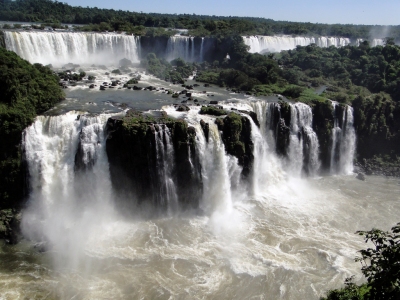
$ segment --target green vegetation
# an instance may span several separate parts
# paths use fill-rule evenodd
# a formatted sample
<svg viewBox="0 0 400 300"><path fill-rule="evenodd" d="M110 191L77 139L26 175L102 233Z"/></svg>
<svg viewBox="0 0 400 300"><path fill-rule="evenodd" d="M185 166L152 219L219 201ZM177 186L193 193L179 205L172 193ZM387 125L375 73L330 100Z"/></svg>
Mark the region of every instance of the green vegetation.
<svg viewBox="0 0 400 300"><path fill-rule="evenodd" d="M200 112L200 114L204 114L218 116L227 115L228 113L227 111L219 107L213 106L202 106Z"/></svg>
<svg viewBox="0 0 400 300"><path fill-rule="evenodd" d="M196 69L194 65L187 63L180 58L174 60L169 63L169 62L162 58L158 59L155 53L149 53L146 57L146 59L141 61L141 65L145 67L149 73L161 79L175 83L179 83L184 84L184 78L187 78L194 73L192 72Z"/></svg>
<svg viewBox="0 0 400 300"><path fill-rule="evenodd" d="M58 83L59 79L50 69L39 64L32 65L26 61L20 58L13 52L0 48L0 161L0 178L2 178L2 183L0 186L0 206L1 208L18 206L23 196L24 176L21 157L22 155L20 145L23 130L33 122L34 118L52 107L64 97Z"/></svg>
<svg viewBox="0 0 400 300"><path fill-rule="evenodd" d="M328 296L321 299L330 300L351 300L355 299L376 300L393 300L400 299L400 222L397 225L391 228L391 232L387 232L377 229L373 229L369 231L358 231L357 234L364 236L366 242L372 242L374 247L359 251L362 256L355 259L362 264L362 272L368 283L358 286L352 282L353 277L345 280L345 288L342 289L329 291Z"/></svg>
<svg viewBox="0 0 400 300"><path fill-rule="evenodd" d="M158 36L173 34L173 30L169 32L159 28L184 28L189 29L189 34L195 36L224 36L233 34L250 35L271 35L275 34L339 36L353 38L370 38L370 32L384 32L384 26L328 24L320 24L280 21L262 18L209 16L190 14L162 14L134 12L119 10L82 7L74 7L62 2L47 0L5 0L0 2L0 19L8 21L44 22L52 24L66 23L73 24L87 24L81 29L93 31L126 31L138 35ZM400 38L400 26L391 26L391 36Z"/></svg>

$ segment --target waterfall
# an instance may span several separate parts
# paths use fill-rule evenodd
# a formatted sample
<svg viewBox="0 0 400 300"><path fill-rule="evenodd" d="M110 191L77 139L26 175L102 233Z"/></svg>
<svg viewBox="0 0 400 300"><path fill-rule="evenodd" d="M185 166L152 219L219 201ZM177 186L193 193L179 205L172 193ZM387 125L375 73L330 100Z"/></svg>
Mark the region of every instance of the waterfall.
<svg viewBox="0 0 400 300"><path fill-rule="evenodd" d="M108 115L92 116L80 115L74 111L64 115L56 116L39 116L32 125L25 129L24 133L23 144L29 172L30 186L29 208L24 214L22 225L24 233L32 239L54 242L63 237L77 235L100 222L103 217L111 212L111 184L105 147L106 140L104 130Z"/></svg>
<svg viewBox="0 0 400 300"><path fill-rule="evenodd" d="M330 169L331 174L350 174L353 170L353 163L355 151L356 139L354 124L353 108L347 105L345 107L341 107L336 101L332 101L333 111L334 127L332 130L332 138Z"/></svg>
<svg viewBox="0 0 400 300"><path fill-rule="evenodd" d="M217 127L213 122L209 122L209 137L207 141L200 124L196 124L196 141L197 153L199 153L201 166L201 171L203 179L203 195L202 206L205 211L210 212L217 211L221 213L230 212L232 209L232 203L231 182L229 172L229 163L235 164L234 159L226 154L224 145Z"/></svg>
<svg viewBox="0 0 400 300"><path fill-rule="evenodd" d="M290 139L288 155L289 164L288 167L291 173L299 177L303 172L311 176L315 176L320 168L319 153L319 145L317 136L312 127L312 110L308 105L301 103L297 103L295 104L290 104L291 114L290 135Z"/></svg>
<svg viewBox="0 0 400 300"><path fill-rule="evenodd" d="M337 101L332 101L333 110L333 114L334 124L332 130L332 139L331 147L330 168L330 173L334 175L337 171L337 167L336 163L340 158L340 150L339 152L340 145L341 133L341 129L339 125L339 119L336 112L338 105Z"/></svg>
<svg viewBox="0 0 400 300"><path fill-rule="evenodd" d="M285 50L295 49L297 45L304 46L309 45L313 43L320 47L327 47L331 46L340 47L345 46L351 43L350 39L346 38L336 37L306 37L278 36L244 36L243 38L246 45L250 46L250 53L277 52Z"/></svg>
<svg viewBox="0 0 400 300"><path fill-rule="evenodd" d="M173 36L168 39L166 53L167 60L171 61L172 60L177 58L181 58L185 60L185 61L194 62L195 60L195 52L194 37L177 36Z"/></svg>
<svg viewBox="0 0 400 300"><path fill-rule="evenodd" d="M245 114L242 114L249 119L251 126L251 136L254 146L253 154L254 156L254 161L252 173L252 192L256 195L261 195L264 190L269 186L280 181L283 177L284 173L281 167L279 160L270 148L267 141L267 135L265 130L266 126L262 125L259 129L251 117ZM259 105L262 103L256 103L252 105L259 109L256 112L258 116L264 115L263 112L268 105ZM260 124L266 124L260 117Z"/></svg>
<svg viewBox="0 0 400 300"><path fill-rule="evenodd" d="M203 54L204 50L204 37L202 37L201 40L200 55L200 60L198 61L203 62L204 60L204 52Z"/></svg>
<svg viewBox="0 0 400 300"><path fill-rule="evenodd" d="M21 57L32 63L40 63L44 65L51 64L59 66L69 63L91 65L89 64L117 65L122 58L126 58L134 62L139 62L140 38L135 36L109 33L59 32L45 32L5 31L5 41L7 49L15 52Z"/></svg>
<svg viewBox="0 0 400 300"><path fill-rule="evenodd" d="M380 46L384 46L385 44L385 39L381 38L376 38L371 40L370 39L369 43L371 47ZM356 42L356 46L358 46L365 40L363 39L357 39Z"/></svg>
<svg viewBox="0 0 400 300"><path fill-rule="evenodd" d="M175 157L173 145L171 137L171 133L166 125L162 124L162 125L155 126L159 129L155 136L156 142L156 166L158 175L159 185L159 199L158 203L166 207L170 210L176 211L178 207L178 198L177 191L175 183L173 179L173 173L175 161Z"/></svg>

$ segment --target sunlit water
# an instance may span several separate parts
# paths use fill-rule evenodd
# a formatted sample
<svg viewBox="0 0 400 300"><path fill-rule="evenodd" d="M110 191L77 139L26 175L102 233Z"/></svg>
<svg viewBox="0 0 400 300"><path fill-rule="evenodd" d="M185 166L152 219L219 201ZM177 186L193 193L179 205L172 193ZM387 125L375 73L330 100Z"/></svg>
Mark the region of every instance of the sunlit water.
<svg viewBox="0 0 400 300"><path fill-rule="evenodd" d="M355 175L306 178L301 179L291 164L287 166L274 155L273 139L264 119L268 119L267 101L274 101L278 97L264 98L264 102L251 101L257 99L217 88L200 86L192 91L199 104L207 103L212 100L229 101L221 103L225 109L240 109L256 111L262 124L260 130L252 123L252 135L255 145L255 165L251 186L242 186L237 159L226 154L213 117L198 114L199 107L193 105L188 113L176 112L172 104L189 100L183 94L176 100L162 91L137 91L115 88L100 92L99 84L116 80L126 81L132 76L107 74L116 67L108 66L106 70L86 66L86 74L96 76L95 89L89 89L90 82L66 89L67 98L46 115L66 114L57 118L38 117L34 125L27 129L24 142L31 175L30 182L32 190L27 207L24 211L22 228L26 238L15 246L1 246L0 251L0 299L317 299L330 289L342 286L344 279L354 274L359 282L363 280L359 263L353 262L358 251L366 246L361 237L353 233L357 230L368 230L375 226L387 230L397 222L400 211L400 186L397 178L369 177L365 182L355 179ZM111 114L121 113L128 108L160 110L161 106L171 116L183 118L196 129L196 147L201 161L204 191L199 210L184 212L174 209L163 215L151 218L139 210L128 217L120 217L111 187L105 150L104 124ZM141 70L137 70L142 76L139 87L153 86L180 92L184 87L170 84L147 75ZM93 165L92 170L75 173L75 153L80 148L84 153L83 160ZM201 118L210 124L210 136L207 144L199 124ZM82 116L83 112L101 113L100 117ZM159 173L167 178L170 171L166 168ZM48 243L34 245L42 240Z"/></svg>
<svg viewBox="0 0 400 300"><path fill-rule="evenodd" d="M27 241L15 246L2 246L1 251L0 289L3 299L58 299L271 299L316 299L329 289L341 286L345 277L355 274L360 279L360 265L353 260L359 250L366 246L360 237L353 233L357 230L370 229L375 226L386 230L397 222L400 211L400 187L396 179L369 176L366 182L359 181L352 176L339 176L304 180L290 180L272 188L262 197L233 201L233 211L217 217L184 214L166 218L142 220L138 217L128 220L115 219L102 222L88 232L85 240L80 240L82 250L79 262L74 264L67 263L69 257L51 250L40 254Z"/></svg>

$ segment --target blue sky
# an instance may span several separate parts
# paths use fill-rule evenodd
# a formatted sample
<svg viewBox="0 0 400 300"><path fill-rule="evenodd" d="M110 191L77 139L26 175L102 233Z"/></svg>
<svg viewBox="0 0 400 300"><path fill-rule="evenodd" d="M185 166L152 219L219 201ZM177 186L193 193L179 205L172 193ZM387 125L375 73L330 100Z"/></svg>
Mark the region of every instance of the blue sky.
<svg viewBox="0 0 400 300"><path fill-rule="evenodd" d="M279 20L333 24L334 23L355 24L400 25L400 0L296 0L277 0L273 1L267 0L199 0L195 1L191 0L182 1L176 0L144 0L140 1L118 0L99 0L95 1L81 0L58 0L74 6L109 8L126 10L139 12L172 13L179 13L230 16L245 16L271 18L275 20Z"/></svg>

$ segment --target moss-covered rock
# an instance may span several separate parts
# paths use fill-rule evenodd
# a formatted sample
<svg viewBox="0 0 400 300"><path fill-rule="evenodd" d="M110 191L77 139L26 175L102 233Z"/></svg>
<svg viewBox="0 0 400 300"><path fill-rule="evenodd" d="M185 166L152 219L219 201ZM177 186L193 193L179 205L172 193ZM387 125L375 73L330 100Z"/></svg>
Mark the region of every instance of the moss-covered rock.
<svg viewBox="0 0 400 300"><path fill-rule="evenodd" d="M242 174L245 178L249 175L252 168L254 159L253 150L254 147L251 138L251 124L249 119L236 113L232 112L222 120L223 124L219 121L216 122L218 126L223 133L222 137L227 153L232 155L238 158L239 166L240 164L243 168Z"/></svg>
<svg viewBox="0 0 400 300"><path fill-rule="evenodd" d="M6 47L5 44L4 32L2 31L0 31L0 46L1 48L5 48Z"/></svg>
<svg viewBox="0 0 400 300"><path fill-rule="evenodd" d="M226 115L229 113L221 107L219 106L202 106L200 112L198 113L203 114L204 114L216 116L221 116Z"/></svg>
<svg viewBox="0 0 400 300"><path fill-rule="evenodd" d="M320 156L321 166L323 170L329 170L331 166L330 167L331 159L330 161L332 142L332 130L334 126L334 115L333 106L330 100L324 101L316 101L313 106L313 130L317 133L320 149ZM337 105L337 115L341 113L339 112L344 110Z"/></svg>
<svg viewBox="0 0 400 300"><path fill-rule="evenodd" d="M201 192L201 183L200 168L195 150L195 130L183 120L176 120L163 116L155 118L136 111L128 111L125 117L114 117L109 119L107 123L108 140L106 146L110 167L110 174L113 187L119 197L119 204L122 209L133 209L137 204L150 203L155 207L166 209L167 205L159 200L163 197L159 193L162 183L158 171L157 159L156 136L167 127L171 135L175 156L171 159L175 162L172 176L176 184L178 200L182 208L197 207Z"/></svg>
<svg viewBox="0 0 400 300"><path fill-rule="evenodd" d="M0 210L0 239L4 239L7 243L12 244L13 244L17 243L19 235L20 235L20 228L21 214L18 210L14 209L2 209L4 210Z"/></svg>

